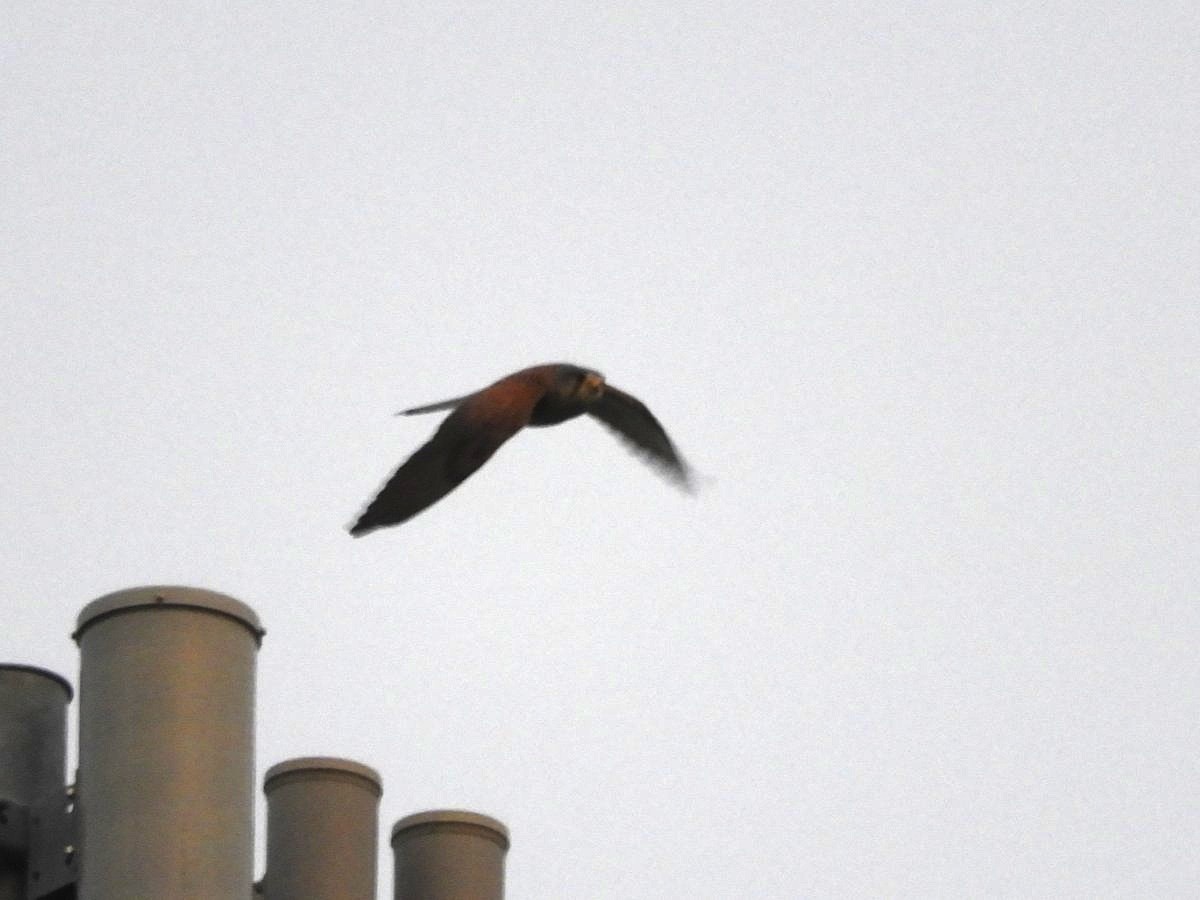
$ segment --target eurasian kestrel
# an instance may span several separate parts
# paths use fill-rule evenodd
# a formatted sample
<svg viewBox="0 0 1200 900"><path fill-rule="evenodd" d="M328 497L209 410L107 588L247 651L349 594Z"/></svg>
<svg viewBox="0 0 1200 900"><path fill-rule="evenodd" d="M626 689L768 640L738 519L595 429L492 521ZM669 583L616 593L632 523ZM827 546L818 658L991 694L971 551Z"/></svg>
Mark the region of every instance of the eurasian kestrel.
<svg viewBox="0 0 1200 900"><path fill-rule="evenodd" d="M355 537L384 526L402 523L442 498L486 462L501 445L525 426L546 426L560 423L586 412L600 420L680 486L690 490L690 472L657 419L638 399L607 384L600 373L569 364L547 364L518 371L473 394L403 411L407 415L453 409L430 440L410 456L389 479L349 531Z"/></svg>

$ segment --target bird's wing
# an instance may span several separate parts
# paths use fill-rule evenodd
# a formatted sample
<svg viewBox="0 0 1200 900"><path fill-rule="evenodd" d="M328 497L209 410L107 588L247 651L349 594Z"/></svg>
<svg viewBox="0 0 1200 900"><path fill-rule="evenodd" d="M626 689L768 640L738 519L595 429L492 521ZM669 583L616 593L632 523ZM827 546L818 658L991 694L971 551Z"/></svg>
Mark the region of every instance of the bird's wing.
<svg viewBox="0 0 1200 900"><path fill-rule="evenodd" d="M402 523L441 499L487 461L501 445L527 424L533 407L544 391L535 385L512 384L502 381L483 391L468 397L445 419L432 438L409 457L394 473L350 529L351 535L358 536L380 527Z"/></svg>
<svg viewBox="0 0 1200 900"><path fill-rule="evenodd" d="M636 398L607 384L600 400L589 408L588 412L610 428L630 446L685 489L690 489L691 485L689 468L673 445L664 428L645 405Z"/></svg>

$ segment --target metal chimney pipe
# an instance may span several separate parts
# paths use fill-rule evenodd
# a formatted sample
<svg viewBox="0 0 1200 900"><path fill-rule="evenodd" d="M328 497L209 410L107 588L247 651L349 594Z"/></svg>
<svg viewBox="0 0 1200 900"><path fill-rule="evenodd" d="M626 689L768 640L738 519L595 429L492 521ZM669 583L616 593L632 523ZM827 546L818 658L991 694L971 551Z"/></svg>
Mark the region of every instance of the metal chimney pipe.
<svg viewBox="0 0 1200 900"><path fill-rule="evenodd" d="M65 781L67 707L74 694L69 682L57 674L38 667L14 664L0 664L0 798L27 805L46 795L63 790Z"/></svg>
<svg viewBox="0 0 1200 900"><path fill-rule="evenodd" d="M94 600L81 611L75 636L81 650L78 806L80 825L79 900L116 900L120 898L188 898L192 900L226 900L248 896L252 887L254 766L253 747L254 680L256 653L264 632L253 610L229 596L189 587L151 586L120 591Z"/></svg>
<svg viewBox="0 0 1200 900"><path fill-rule="evenodd" d="M73 695L71 685L59 675L37 667L14 664L0 664L0 900L26 900L29 874L31 819L43 803L66 802L64 791L66 748L67 707Z"/></svg>
<svg viewBox="0 0 1200 900"><path fill-rule="evenodd" d="M267 802L267 860L263 888L267 900L376 900L376 885L379 801L382 793L382 779L374 769L351 760L325 757L308 757L284 761L268 769L263 783Z"/></svg>
<svg viewBox="0 0 1200 900"><path fill-rule="evenodd" d="M395 856L395 881L394 900L502 900L504 891L504 859L510 843L507 828L496 819L477 813L455 810L436 810L413 814L398 821L392 829L391 842Z"/></svg>

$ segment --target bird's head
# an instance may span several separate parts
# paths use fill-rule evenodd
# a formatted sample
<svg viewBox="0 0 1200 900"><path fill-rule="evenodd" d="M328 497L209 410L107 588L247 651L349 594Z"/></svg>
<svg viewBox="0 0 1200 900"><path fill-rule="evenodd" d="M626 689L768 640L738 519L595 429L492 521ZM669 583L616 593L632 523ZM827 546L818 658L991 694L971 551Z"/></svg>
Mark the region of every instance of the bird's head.
<svg viewBox="0 0 1200 900"><path fill-rule="evenodd" d="M559 373L558 382L558 389L561 396L566 399L585 404L590 404L600 399L604 392L605 382L604 376L595 371L572 366L563 366Z"/></svg>

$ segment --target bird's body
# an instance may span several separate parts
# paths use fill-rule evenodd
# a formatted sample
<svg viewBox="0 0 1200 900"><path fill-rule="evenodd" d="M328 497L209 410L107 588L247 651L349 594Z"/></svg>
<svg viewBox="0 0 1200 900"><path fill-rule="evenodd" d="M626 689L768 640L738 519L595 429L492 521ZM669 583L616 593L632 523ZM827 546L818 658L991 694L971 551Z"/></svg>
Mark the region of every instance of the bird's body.
<svg viewBox="0 0 1200 900"><path fill-rule="evenodd" d="M639 400L606 384L600 373L569 364L547 364L518 371L473 394L403 411L407 415L453 409L429 441L411 455L390 478L350 530L355 537L380 527L402 523L440 499L486 462L500 446L522 428L555 425L586 413L597 417L684 487L689 487L689 472L661 425Z"/></svg>

